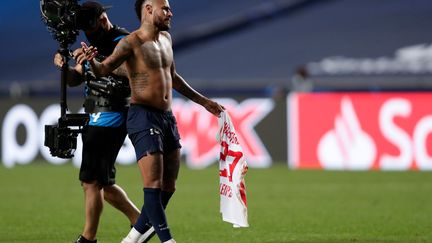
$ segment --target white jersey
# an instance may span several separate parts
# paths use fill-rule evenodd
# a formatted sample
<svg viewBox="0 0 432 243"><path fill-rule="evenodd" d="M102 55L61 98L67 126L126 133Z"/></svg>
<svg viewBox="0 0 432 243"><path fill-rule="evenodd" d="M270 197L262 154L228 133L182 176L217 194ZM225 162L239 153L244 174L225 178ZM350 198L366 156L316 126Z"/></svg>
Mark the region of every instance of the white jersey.
<svg viewBox="0 0 432 243"><path fill-rule="evenodd" d="M220 211L224 221L232 223L234 227L248 227L248 217L245 182L244 177L247 171L247 163L241 146L238 140L234 126L227 112L222 112L220 118L218 119L219 125L219 131L217 135L217 139L221 146L219 161L220 189Z"/></svg>

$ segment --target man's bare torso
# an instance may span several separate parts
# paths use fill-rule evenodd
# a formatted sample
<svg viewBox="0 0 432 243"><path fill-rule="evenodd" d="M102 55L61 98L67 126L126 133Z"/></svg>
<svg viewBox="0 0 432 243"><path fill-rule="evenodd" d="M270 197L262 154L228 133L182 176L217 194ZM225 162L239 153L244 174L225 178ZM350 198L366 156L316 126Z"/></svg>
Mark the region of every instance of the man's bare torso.
<svg viewBox="0 0 432 243"><path fill-rule="evenodd" d="M133 54L126 60L126 66L128 70L131 89L131 103L148 105L163 110L169 110L172 102L172 75L171 71L173 60L173 54L171 40L168 32L160 32L157 42L146 37L143 33L138 30L129 35L127 40L133 50Z"/></svg>

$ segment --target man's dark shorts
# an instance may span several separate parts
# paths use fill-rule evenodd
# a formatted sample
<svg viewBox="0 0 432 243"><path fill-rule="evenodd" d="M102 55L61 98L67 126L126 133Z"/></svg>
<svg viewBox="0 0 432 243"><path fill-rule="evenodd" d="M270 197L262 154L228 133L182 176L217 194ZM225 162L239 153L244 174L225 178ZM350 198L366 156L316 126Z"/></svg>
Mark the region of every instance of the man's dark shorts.
<svg viewBox="0 0 432 243"><path fill-rule="evenodd" d="M130 139L134 145L137 161L146 155L158 152L165 153L172 151L181 147L179 140L181 139L177 127L177 123L172 111L165 111L143 105L131 104L128 112L127 125L127 131Z"/></svg>
<svg viewBox="0 0 432 243"><path fill-rule="evenodd" d="M83 145L82 162L79 177L80 181L87 182L98 181L100 185L107 186L115 184L115 179L116 169L114 165L119 151L123 144L126 136L126 125L124 124L119 127L110 127L86 126L82 135Z"/></svg>

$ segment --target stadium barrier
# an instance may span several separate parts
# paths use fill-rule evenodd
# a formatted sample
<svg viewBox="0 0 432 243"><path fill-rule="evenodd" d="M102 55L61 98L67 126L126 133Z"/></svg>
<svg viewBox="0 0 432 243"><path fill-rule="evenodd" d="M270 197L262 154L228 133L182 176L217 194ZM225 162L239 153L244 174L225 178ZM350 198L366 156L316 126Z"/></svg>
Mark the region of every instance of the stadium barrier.
<svg viewBox="0 0 432 243"><path fill-rule="evenodd" d="M68 160L51 157L48 148L44 146L44 126L55 124L60 114L60 106L50 98L39 98L23 99L4 99L0 101L2 105L0 109L1 133L1 160L4 166L10 168L17 164L25 165L38 160L45 160L52 164L59 164L72 163L76 166L80 166L82 145L80 136L78 139L78 143L74 158ZM279 110L284 112L284 107L277 108L278 103L269 98L250 98L239 101L232 98L218 98L217 100L227 108L238 130L238 134L245 152L248 156L248 163L251 168L265 168L270 166L274 160L286 161L284 150L286 146L285 136L280 136L281 132L273 129L275 119L279 123L278 127L285 127L285 113L279 114ZM217 118L213 116L203 108L191 102L176 98L173 103L173 111L176 117L181 136L182 152L188 167L197 169L206 167L216 162L219 154L219 146L216 140L216 134L218 129ZM136 162L134 150L130 141L127 138L116 161L121 164L132 164ZM82 99L75 98L68 101L70 112L83 112L81 106ZM280 149L272 151L272 147ZM287 130L282 130L283 134Z"/></svg>
<svg viewBox="0 0 432 243"><path fill-rule="evenodd" d="M292 92L283 100L268 98L222 98L216 99L225 106L231 115L250 168L266 168L276 161L287 161L290 169L359 170L432 170L432 109L428 104L432 103L432 92L342 92L296 93ZM74 158L66 160L51 157L47 148L43 146L45 124L52 124L56 122L60 113L59 105L50 98L15 99L1 99L0 115L1 129L0 157L4 167L10 168L17 164L28 164L37 161L45 160L52 164L72 163L79 167L82 144L78 137L78 147ZM183 147L182 154L187 166L194 169L204 168L217 162L219 150L216 140L217 120L201 107L191 102L176 98L173 104L173 110L177 119ZM135 164L135 157L133 147L127 139L117 159L119 164ZM78 112L81 108L81 99L75 98L69 102L69 110Z"/></svg>

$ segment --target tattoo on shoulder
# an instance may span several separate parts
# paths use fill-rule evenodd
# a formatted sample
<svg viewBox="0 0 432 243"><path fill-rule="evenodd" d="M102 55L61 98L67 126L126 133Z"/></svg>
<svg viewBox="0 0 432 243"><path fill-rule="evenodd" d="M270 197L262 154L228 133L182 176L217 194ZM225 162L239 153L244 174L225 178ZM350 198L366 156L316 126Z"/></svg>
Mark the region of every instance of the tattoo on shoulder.
<svg viewBox="0 0 432 243"><path fill-rule="evenodd" d="M126 38L123 38L117 45L114 50L114 51L119 52L124 52L130 50L130 46L131 46L130 44Z"/></svg>

